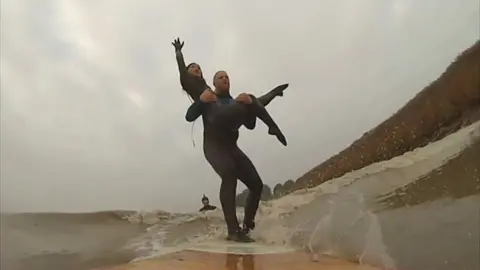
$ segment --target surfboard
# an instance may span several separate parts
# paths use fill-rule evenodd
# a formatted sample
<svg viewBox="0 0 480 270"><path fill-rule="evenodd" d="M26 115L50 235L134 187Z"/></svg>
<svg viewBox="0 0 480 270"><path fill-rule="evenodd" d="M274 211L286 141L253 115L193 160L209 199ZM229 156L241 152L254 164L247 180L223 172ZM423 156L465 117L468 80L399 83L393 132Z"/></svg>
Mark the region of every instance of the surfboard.
<svg viewBox="0 0 480 270"><path fill-rule="evenodd" d="M244 255L251 254L273 254L288 253L296 251L295 248L284 245L268 245L256 243L246 243L236 242L224 240L216 240L218 241L213 241L201 243L185 248L187 250L205 252L213 253L230 254Z"/></svg>
<svg viewBox="0 0 480 270"><path fill-rule="evenodd" d="M365 265L361 265L351 262L329 256L322 256L314 257L310 254L285 246L277 246L265 245L254 243L244 243L224 242L220 241L203 243L188 247L183 250L153 258L114 267L95 269L91 270L199 270L290 270L294 269L309 270L380 270L380 269Z"/></svg>
<svg viewBox="0 0 480 270"><path fill-rule="evenodd" d="M313 260L307 253L299 252L276 254L248 254L244 255L224 253L215 253L185 250L177 253L169 254L156 258L119 266L115 267L96 269L94 270L195 270L290 270L294 269L309 270L380 270L380 269L365 265L361 265L343 260L325 256L321 256Z"/></svg>

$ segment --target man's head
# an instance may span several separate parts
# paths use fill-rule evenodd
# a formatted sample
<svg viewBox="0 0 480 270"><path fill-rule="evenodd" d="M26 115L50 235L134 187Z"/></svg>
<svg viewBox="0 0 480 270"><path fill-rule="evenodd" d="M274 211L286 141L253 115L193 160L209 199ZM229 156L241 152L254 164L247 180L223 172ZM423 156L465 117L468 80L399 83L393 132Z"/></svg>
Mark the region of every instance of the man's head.
<svg viewBox="0 0 480 270"><path fill-rule="evenodd" d="M202 202L204 206L209 205L209 201L208 197L207 197L204 195L203 194L202 201Z"/></svg>
<svg viewBox="0 0 480 270"><path fill-rule="evenodd" d="M203 77L202 71L200 66L196 63L190 63L187 67L187 69L188 73L194 76Z"/></svg>
<svg viewBox="0 0 480 270"><path fill-rule="evenodd" d="M230 89L230 82L228 74L224 71L217 71L214 76L213 83L216 89L214 90L218 93L228 93Z"/></svg>

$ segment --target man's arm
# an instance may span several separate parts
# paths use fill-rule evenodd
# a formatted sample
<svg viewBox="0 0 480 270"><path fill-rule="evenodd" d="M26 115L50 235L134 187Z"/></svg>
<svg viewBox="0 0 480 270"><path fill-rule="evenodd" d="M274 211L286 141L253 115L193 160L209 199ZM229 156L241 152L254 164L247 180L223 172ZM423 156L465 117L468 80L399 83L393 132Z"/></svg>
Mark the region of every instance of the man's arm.
<svg viewBox="0 0 480 270"><path fill-rule="evenodd" d="M202 101L198 100L197 100L193 103L192 103L188 109L185 117L186 121L191 122L195 121L198 118L203 114L204 104Z"/></svg>
<svg viewBox="0 0 480 270"><path fill-rule="evenodd" d="M208 85L205 84L204 86L206 89L202 91L202 93L203 94L199 95L199 98L195 100L195 102L191 104L187 111L185 118L188 122L191 122L195 121L198 117L204 113L205 104L208 103L216 102L217 101L217 97L215 93L210 89Z"/></svg>

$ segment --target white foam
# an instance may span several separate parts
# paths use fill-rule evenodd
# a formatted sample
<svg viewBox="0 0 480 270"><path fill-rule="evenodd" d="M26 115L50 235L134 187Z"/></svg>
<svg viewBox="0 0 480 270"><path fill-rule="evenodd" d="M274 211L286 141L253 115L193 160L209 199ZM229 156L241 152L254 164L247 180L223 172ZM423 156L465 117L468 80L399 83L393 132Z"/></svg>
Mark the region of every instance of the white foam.
<svg viewBox="0 0 480 270"><path fill-rule="evenodd" d="M431 143L422 148L418 148L401 156L395 157L389 160L372 164L356 171L348 173L341 177L329 181L315 187L296 191L288 195L275 200L264 206L260 211L263 219L276 219L286 214L293 212L299 207L307 204L314 200L318 195L327 194L335 194L343 187L351 184L356 180L382 172L392 168L403 168L424 160L433 160L435 163L433 167L439 167L448 159L454 157L470 144L472 138L480 137L480 121L479 121L454 133L439 141ZM412 179L405 179L411 182Z"/></svg>
<svg viewBox="0 0 480 270"><path fill-rule="evenodd" d="M341 199L356 200L352 203L358 206L357 218L351 218L353 224L359 220L368 220L367 241L359 260L371 262L388 267L394 267L395 263L387 252L384 244L376 215L366 208L363 195L354 189L345 189L360 179L365 184L369 181L373 181L369 186L371 189L375 188L374 181L387 181L389 179L379 179L377 175L385 175L381 173L391 170L409 167L415 164L424 164L417 169L408 177L395 177L395 182L392 188L410 183L419 177L441 166L448 160L456 156L471 143L473 138L480 138L480 121L439 141L387 161L376 163L320 185L315 188L300 190L279 199L263 205L255 234L261 237L263 241L274 244L288 243L290 237L307 232L307 237L304 241L304 246L312 252L320 252L337 256L336 243L331 240L332 225L332 215L336 213L348 213L348 208L342 209L336 209L338 193L343 191ZM281 221L303 207L311 205L316 199L321 197L325 199L323 205L329 205L321 217L318 213L310 212L317 210L311 207L306 209L311 213L312 220L296 220L296 227L285 226L286 221ZM322 243L322 249L313 246ZM315 226L308 225L315 221ZM328 196L333 196L332 199L328 200ZM352 225L345 224L347 228Z"/></svg>
<svg viewBox="0 0 480 270"><path fill-rule="evenodd" d="M332 213L336 213L335 202L337 194L343 192L343 196L347 195L356 200L360 208L364 205L363 196L352 191L345 191L347 187L359 180L366 181L377 181L376 176L383 172L408 167L420 162L427 162L429 165L415 173L426 173L434 168L441 166L445 161L455 156L469 144L472 137L480 137L480 121L440 140L387 161L376 163L315 187L296 191L284 197L268 202L262 202L257 218L257 227L253 235L259 242L273 244L269 247L279 247L290 243L291 239L305 233L307 237L304 242L304 246L314 252L316 243L325 243L322 253L335 254L335 243L329 243L330 239ZM144 254L140 258L145 258L185 249L193 249L198 248L200 243L209 243L211 250L228 250L226 245L216 243L225 233L222 211L218 210L207 214L173 214L162 212L139 212L129 218L130 222L152 224L145 236L133 244L134 249ZM367 237L369 241L364 248L361 260L368 260L374 254L381 257L381 264L388 266L395 265L383 247L382 237L375 216L372 212L366 211L358 214L358 217L352 221L367 217L370 225ZM175 226L183 226L187 223L195 222L203 218L208 229L207 233L186 235L172 246L165 245L164 240L168 231ZM318 197L326 200L325 212L322 217L312 213L313 218L309 220L295 221L297 223L287 223L287 218L301 208L311 205ZM414 180L410 177L396 177L392 187L404 185ZM261 252L257 249L251 252ZM243 215L240 208L239 215Z"/></svg>

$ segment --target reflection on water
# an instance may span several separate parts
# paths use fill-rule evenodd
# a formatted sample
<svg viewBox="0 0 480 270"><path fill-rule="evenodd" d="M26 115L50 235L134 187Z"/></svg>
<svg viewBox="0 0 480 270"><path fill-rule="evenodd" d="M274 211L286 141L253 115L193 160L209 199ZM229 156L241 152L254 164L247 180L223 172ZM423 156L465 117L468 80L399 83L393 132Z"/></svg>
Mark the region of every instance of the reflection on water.
<svg viewBox="0 0 480 270"><path fill-rule="evenodd" d="M395 260L398 268L417 270L480 270L480 249L479 245L480 233L480 139L475 142L458 155L437 169L419 178L415 181L377 198L381 205L381 210L376 212L381 229L382 240L390 257Z"/></svg>
<svg viewBox="0 0 480 270"><path fill-rule="evenodd" d="M226 254L226 263L225 265L227 270L255 270L254 256L252 255L242 255L230 254Z"/></svg>
<svg viewBox="0 0 480 270"><path fill-rule="evenodd" d="M447 163L427 175L423 176L416 181L403 187L398 188L391 192L383 196L378 196L379 202L383 207L383 210L401 208L401 207L418 205L427 202L445 198L458 199L473 195L480 194L480 140L478 140L457 157L448 161Z"/></svg>

